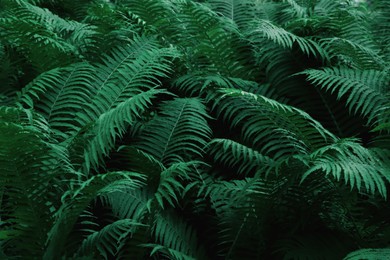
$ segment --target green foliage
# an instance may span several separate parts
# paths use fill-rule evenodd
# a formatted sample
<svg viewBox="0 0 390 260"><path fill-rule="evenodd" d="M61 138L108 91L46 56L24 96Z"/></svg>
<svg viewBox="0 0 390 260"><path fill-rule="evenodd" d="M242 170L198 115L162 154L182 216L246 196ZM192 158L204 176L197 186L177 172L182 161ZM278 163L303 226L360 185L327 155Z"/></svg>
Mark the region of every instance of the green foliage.
<svg viewBox="0 0 390 260"><path fill-rule="evenodd" d="M390 178L389 23L390 5L388 1L310 0L229 0L120 0L116 1L22 0L2 0L0 8L0 259L342 259L387 259L390 236L388 193Z"/></svg>
<svg viewBox="0 0 390 260"><path fill-rule="evenodd" d="M385 259L389 257L390 255L390 250L387 248L383 248L379 249L361 249L353 252L349 254L344 258L345 260L370 259Z"/></svg>

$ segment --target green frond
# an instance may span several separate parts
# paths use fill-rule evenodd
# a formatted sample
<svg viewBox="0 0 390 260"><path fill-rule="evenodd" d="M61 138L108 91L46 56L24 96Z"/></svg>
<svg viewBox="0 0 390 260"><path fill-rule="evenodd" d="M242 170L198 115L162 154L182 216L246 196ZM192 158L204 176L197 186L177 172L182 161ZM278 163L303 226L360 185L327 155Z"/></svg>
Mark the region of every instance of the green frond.
<svg viewBox="0 0 390 260"><path fill-rule="evenodd" d="M175 203L178 203L178 200L181 196L184 190L184 186L179 182L185 179L189 180L188 172L190 172L192 167L200 163L195 161L191 161L189 162L180 162L172 164L170 167L161 172L158 186L157 190L155 194L155 198L159 206L164 210L164 201L168 202L172 207L175 207Z"/></svg>
<svg viewBox="0 0 390 260"><path fill-rule="evenodd" d="M277 171L277 165L275 161L271 158L267 156L261 154L255 150L251 148L239 143L232 140L226 139L214 139L207 145L209 146L208 153L213 157L216 162L219 162L226 166L230 168L234 167L238 167L238 173L243 174L248 174L251 172L262 173L267 173L273 170Z"/></svg>
<svg viewBox="0 0 390 260"><path fill-rule="evenodd" d="M229 77L223 76L219 74L215 74L207 73L207 75L201 72L194 72L187 74L183 75L174 81L174 87L186 93L188 93L192 96L200 96L210 90L216 87L231 88L235 88L242 89L249 92L259 92L263 91L257 83L253 81L248 80L241 78Z"/></svg>
<svg viewBox="0 0 390 260"><path fill-rule="evenodd" d="M82 256L98 256L94 254L97 250L99 256L105 259L109 259L107 252L112 256L117 256L119 251L122 249L125 244L124 240L129 236L135 231L137 227L144 225L134 221L130 219L122 219L116 221L89 235L83 240L79 250L74 257L78 258Z"/></svg>
<svg viewBox="0 0 390 260"><path fill-rule="evenodd" d="M148 193L149 191L146 189L132 189L130 186L129 188L114 192L110 192L110 193L100 197L104 205L106 205L110 207L114 215L120 219L131 219L140 222L145 217L148 212L148 203L151 199Z"/></svg>
<svg viewBox="0 0 390 260"><path fill-rule="evenodd" d="M361 192L363 187L365 192L373 194L377 191L384 197L387 198L387 185L390 181L390 177L386 174L390 171L389 161L384 161L373 152L357 143L356 140L344 139L346 140L341 139L335 143L321 148L312 153L308 162L309 168L302 177L302 181L311 174L321 172L330 175L338 181L343 181L351 186L351 189L355 187Z"/></svg>
<svg viewBox="0 0 390 260"><path fill-rule="evenodd" d="M347 65L355 67L358 69L373 69L380 70L385 68L386 63L381 54L378 50L372 49L370 47L354 42L351 40L343 38L333 37L335 38L324 38L320 40L320 45L329 55L331 59L337 59L340 65Z"/></svg>
<svg viewBox="0 0 390 260"><path fill-rule="evenodd" d="M56 135L61 138L66 139L70 137L70 132L77 131L79 126L74 121L75 114L82 112L85 108L86 104L90 101L91 82L93 78L93 67L86 63L80 63L64 68L57 68L44 73L39 76L31 82L18 94L17 105L24 107L35 108L43 115Z"/></svg>
<svg viewBox="0 0 390 260"><path fill-rule="evenodd" d="M126 172L112 172L94 176L84 181L73 180L75 182L70 184L71 189L67 191L63 194L61 199L62 203L61 207L56 210L54 214L54 221L47 238L46 243L46 249L44 253L44 259L55 259L62 254L68 235L71 231L81 213L85 210L92 200L99 196L132 188L135 189L142 187L145 181L145 176L138 173Z"/></svg>
<svg viewBox="0 0 390 260"><path fill-rule="evenodd" d="M1 194L0 203L1 207L0 211L1 221L6 237L2 239L5 243L4 249L12 255L40 257L46 234L50 225L50 219L53 212L59 205L56 200L55 190L61 191L65 186L60 181L66 177L72 177L72 170L68 160L66 151L49 137L47 126L35 118L31 111L26 110L25 112L15 108L1 108L0 109L0 144L2 148L0 152L0 190ZM19 142L24 145L14 145ZM27 241L36 241L33 244Z"/></svg>
<svg viewBox="0 0 390 260"><path fill-rule="evenodd" d="M218 181L207 187L207 194L210 198L212 204L212 208L216 211L218 227L218 243L219 255L227 259L234 259L242 257L248 259L259 258L263 249L264 243L262 235L265 230L264 222L272 206L275 202L275 197L286 184L286 180L282 178L274 180L265 180L254 178L246 178L242 180L222 181Z"/></svg>
<svg viewBox="0 0 390 260"><path fill-rule="evenodd" d="M213 10L222 15L230 21L236 24L239 29L244 29L248 26L250 22L255 19L256 15L256 5L253 1L245 0L231 0L227 1L219 0L210 0L206 2L208 3Z"/></svg>
<svg viewBox="0 0 390 260"><path fill-rule="evenodd" d="M138 142L137 147L153 156L165 165L170 165L173 163L192 158L194 156L201 157L207 141L210 137L211 132L206 119L209 117L207 113L206 108L198 98L178 98L171 101L167 101L162 103L159 114L152 120L148 124L142 133Z"/></svg>
<svg viewBox="0 0 390 260"><path fill-rule="evenodd" d="M208 186L206 191L206 195L209 196L215 210L216 210L217 214L221 214L221 217L225 213L227 209L231 209L245 207L252 207L250 201L252 199L258 198L262 198L266 204L266 200L272 198L272 196L276 194L279 188L285 184L285 180L276 180L278 181L270 180L263 180L256 178L246 178L242 180L224 181L218 181Z"/></svg>
<svg viewBox="0 0 390 260"><path fill-rule="evenodd" d="M0 20L0 28L3 28L2 36L9 45L14 47L27 56L32 64L39 72L43 72L49 69L66 65L73 61L77 61L82 52L89 46L93 45L93 39L97 33L94 27L74 21L68 21L54 14L47 9L36 6L25 1L15 1L13 4L7 3L8 7L5 18Z"/></svg>
<svg viewBox="0 0 390 260"><path fill-rule="evenodd" d="M184 260L197 259L207 259L203 248L199 243L195 230L183 220L171 214L161 214L157 216L153 229L153 234L155 238L156 244L145 244L144 246L152 248L151 255L157 254L160 257L167 257L170 259Z"/></svg>
<svg viewBox="0 0 390 260"><path fill-rule="evenodd" d="M93 135L88 139L88 143L84 150L85 165L88 170L91 166L95 168L103 158L103 156L107 156L115 144L116 138L122 136L129 125L135 121L147 108L151 104L151 100L156 97L156 95L165 92L153 89L152 89L151 90L145 91L135 95L129 99L122 102L118 106L99 116L99 117L90 128L86 136Z"/></svg>
<svg viewBox="0 0 390 260"><path fill-rule="evenodd" d="M335 139L334 136L325 129L305 112L290 106L282 104L274 100L247 92L234 89L221 89L209 98L214 101L214 107L218 115L231 122L231 127L241 127L241 134L245 141L249 143L262 154L277 160L288 157L295 154L307 154Z"/></svg>
<svg viewBox="0 0 390 260"><path fill-rule="evenodd" d="M158 0L139 0L141 1L133 0L121 0L121 4L127 8L126 10L130 17L133 17L133 19L139 19L138 23L151 28L150 30L162 34L161 36L168 40L175 40L175 35L180 27L180 25L176 14L180 8L181 3L175 3L174 1ZM158 14L160 15L150 15L153 14Z"/></svg>
<svg viewBox="0 0 390 260"><path fill-rule="evenodd" d="M315 57L318 57L324 60L328 59L327 54L316 42L308 38L301 37L293 34L267 20L259 20L254 23L250 28L246 34L253 43L254 44L258 44L263 42L263 38L265 38L284 48L292 49L294 44L296 43L302 52L309 56L312 55Z"/></svg>
<svg viewBox="0 0 390 260"><path fill-rule="evenodd" d="M380 108L388 102L384 92L388 89L389 80L388 71L366 70L359 70L342 67L338 68L333 66L333 68L313 69L306 70L300 74L307 75L307 79L313 84L332 93L336 91L338 99L339 99L345 96L347 97L346 105L349 109L350 112L359 113L367 118L369 122L375 119Z"/></svg>
<svg viewBox="0 0 390 260"><path fill-rule="evenodd" d="M342 260L351 260L370 259L375 259L382 260L386 259L390 257L390 249L388 248L372 248L368 249L360 249L350 253Z"/></svg>
<svg viewBox="0 0 390 260"><path fill-rule="evenodd" d="M124 165L127 169L147 175L151 178L158 176L161 172L165 168L164 165L155 158L149 154L133 146L125 145L118 148L118 155L121 160L121 164Z"/></svg>

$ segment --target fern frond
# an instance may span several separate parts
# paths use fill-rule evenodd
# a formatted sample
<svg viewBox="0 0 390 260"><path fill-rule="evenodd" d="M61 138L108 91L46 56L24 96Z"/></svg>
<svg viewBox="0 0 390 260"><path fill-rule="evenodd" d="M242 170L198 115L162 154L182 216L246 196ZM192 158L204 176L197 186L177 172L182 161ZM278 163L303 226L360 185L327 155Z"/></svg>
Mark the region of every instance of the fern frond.
<svg viewBox="0 0 390 260"><path fill-rule="evenodd" d="M368 249L360 249L350 253L342 260L351 260L370 259L379 259L377 260L384 259L382 260L389 258L390 256L390 249L388 248L372 248Z"/></svg>
<svg viewBox="0 0 390 260"><path fill-rule="evenodd" d="M122 102L116 107L101 115L90 128L90 135L93 135L88 140L88 144L84 151L85 165L88 170L91 166L95 168L98 164L110 151L114 147L117 136L121 137L124 133L127 127L132 123L142 114L151 103L152 98L155 98L157 94L163 93L163 91L152 89L135 95L129 99Z"/></svg>
<svg viewBox="0 0 390 260"><path fill-rule="evenodd" d="M177 55L173 48L159 48L157 41L143 37L138 37L129 45L115 49L103 58L103 62L94 66L84 63L61 69L55 69L40 76L20 93L19 101L31 107L35 103L52 125L65 140L65 144L73 149L73 158L81 157L84 152L85 157L79 163L84 165L87 172L91 166L95 168L97 164L113 147L117 136L121 136L129 124L142 114L151 103L151 99L164 91L154 89L159 83L159 79L166 76L170 71L170 59ZM78 138L82 138L83 147L77 147ZM98 73L91 75L94 70ZM73 100L69 105L68 99Z"/></svg>
<svg viewBox="0 0 390 260"><path fill-rule="evenodd" d="M200 163L196 161L191 161L189 162L180 162L172 164L170 167L161 172L160 177L159 184L157 190L155 194L155 198L159 206L164 210L164 201L167 201L172 207L176 207L175 202L177 203L179 198L182 194L184 190L184 186L179 182L180 180L189 179L188 172L190 172L192 167Z"/></svg>
<svg viewBox="0 0 390 260"><path fill-rule="evenodd" d="M336 37L332 38L324 38L320 40L320 45L329 55L331 59L337 58L341 64L351 65L359 69L371 69L380 70L385 68L386 63L381 56L379 52L361 44L352 41L352 40L341 38Z"/></svg>
<svg viewBox="0 0 390 260"><path fill-rule="evenodd" d="M36 6L25 1L16 1L12 4L8 3L8 7L5 18L0 20L0 27L4 29L3 37L11 46L15 47L21 52L28 57L33 66L40 72L60 66L66 65L73 61L77 60L86 47L94 44L94 38L97 32L95 31L96 27L91 26L74 21L68 21L54 14L47 9Z"/></svg>
<svg viewBox="0 0 390 260"><path fill-rule="evenodd" d="M246 178L242 180L224 181L218 181L207 187L207 195L209 196L212 207L216 212L218 219L218 241L219 255L227 259L243 257L247 259L260 257L260 253L264 249L262 248L264 241L261 235L264 231L265 218L275 202L275 197L286 184L286 180L283 178L275 180L264 180L256 178Z"/></svg>
<svg viewBox="0 0 390 260"><path fill-rule="evenodd" d="M39 122L31 111L26 110L27 113L15 108L2 108L0 110L0 144L2 148L0 152L0 169L2 173L0 177L1 206L0 210L1 220L6 232L5 244L4 248L14 255L28 255L39 258L44 244L45 237L50 225L50 219L53 211L59 206L57 202L59 192L65 188L61 179L75 177L67 157L67 152L50 138L47 125L41 125L45 122ZM36 241L33 244L27 241ZM19 143L24 145L14 145Z"/></svg>
<svg viewBox="0 0 390 260"><path fill-rule="evenodd" d="M145 244L144 246L153 248L151 254L151 255L156 254L167 257L171 259L183 260L198 259L207 259L204 249L199 244L195 230L183 220L176 217L172 214L161 214L157 216L153 229L153 234L157 243L158 244Z"/></svg>
<svg viewBox="0 0 390 260"><path fill-rule="evenodd" d="M209 4L213 10L222 15L238 26L238 28L243 29L251 22L255 19L256 15L256 7L254 1L242 0L231 0L227 1L219 0L211 0L206 3Z"/></svg>
<svg viewBox="0 0 390 260"><path fill-rule="evenodd" d="M209 146L208 153L213 157L215 161L220 162L224 165L228 167L238 167L238 173L243 174L247 174L253 171L257 173L267 173L272 170L276 170L277 165L272 158L263 155L251 148L239 143L232 140L226 139L214 139L207 145Z"/></svg>
<svg viewBox="0 0 390 260"><path fill-rule="evenodd" d="M327 58L327 53L314 41L310 39L301 37L289 32L284 29L280 27L275 25L269 21L265 20L259 20L254 23L253 28L255 29L249 29L246 34L254 44L262 42L262 38L266 38L272 41L276 44L284 48L292 49L295 42L298 45L299 49L308 56L313 55L314 57L318 57L324 60L328 59Z"/></svg>
<svg viewBox="0 0 390 260"><path fill-rule="evenodd" d="M350 185L352 190L355 186L360 192L363 186L367 192L374 194L377 190L383 197L387 198L387 183L390 182L390 178L386 173L390 170L388 162L383 161L379 156L355 142L356 140L344 139L346 140L341 139L335 143L324 147L317 150L310 155L309 168L302 177L302 181L308 176L317 172L322 172L327 175L331 175L338 181L342 180Z"/></svg>
<svg viewBox="0 0 390 260"><path fill-rule="evenodd" d="M250 143L263 155L269 156L275 160L288 157L294 154L306 154L324 145L328 142L334 139L334 136L321 126L318 122L313 119L306 113L300 110L261 96L234 89L221 89L209 98L214 101L214 108L218 114L225 120L230 120L232 128L239 126L242 130L242 136L246 142Z"/></svg>
<svg viewBox="0 0 390 260"><path fill-rule="evenodd" d="M188 159L194 156L201 157L206 143L210 136L211 132L206 120L209 117L206 111L206 107L202 104L201 100L194 98L178 98L171 101L164 102L160 107L160 114L149 123L140 137L140 141L137 143L137 147L153 156L165 165L170 165L173 163Z"/></svg>
<svg viewBox="0 0 390 260"><path fill-rule="evenodd" d="M48 234L46 245L46 249L44 253L44 258L48 258L53 259L62 254L68 235L72 229L78 218L81 214L91 202L94 198L110 193L125 190L131 188L136 189L144 186L145 176L138 173L126 172L111 172L105 174L97 175L90 178L85 181L74 181L74 183L70 183L72 188L64 193L61 199L62 203L61 207L54 213L54 222Z"/></svg>
<svg viewBox="0 0 390 260"><path fill-rule="evenodd" d="M99 254L99 256L105 259L109 259L107 252L112 256L117 256L119 251L124 247L126 238L139 226L145 226L142 224L134 221L130 219L122 219L116 221L89 235L83 240L77 253L73 256L78 258L82 256L96 256L94 253L96 250Z"/></svg>
<svg viewBox="0 0 390 260"><path fill-rule="evenodd" d="M346 104L350 112L359 113L368 118L369 123L376 118L377 111L387 103L387 99L384 95L384 91L388 88L389 80L388 71L364 70L354 70L343 67L334 67L332 68L325 68L318 70L310 69L298 74L307 75L307 79L312 83L332 93L336 91L338 99L347 96Z"/></svg>

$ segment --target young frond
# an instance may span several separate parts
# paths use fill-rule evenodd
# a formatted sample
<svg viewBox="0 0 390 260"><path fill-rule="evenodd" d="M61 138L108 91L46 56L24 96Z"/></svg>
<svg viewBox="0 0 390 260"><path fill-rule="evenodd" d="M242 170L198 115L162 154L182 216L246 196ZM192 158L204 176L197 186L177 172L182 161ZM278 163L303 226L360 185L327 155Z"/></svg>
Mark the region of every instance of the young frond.
<svg viewBox="0 0 390 260"><path fill-rule="evenodd" d="M138 148L148 153L167 166L173 163L192 158L194 156L201 157L207 141L210 138L211 132L206 119L209 117L207 113L206 108L202 103L200 99L194 98L178 98L171 101L164 102L160 107L160 112L146 127L137 144Z"/></svg>

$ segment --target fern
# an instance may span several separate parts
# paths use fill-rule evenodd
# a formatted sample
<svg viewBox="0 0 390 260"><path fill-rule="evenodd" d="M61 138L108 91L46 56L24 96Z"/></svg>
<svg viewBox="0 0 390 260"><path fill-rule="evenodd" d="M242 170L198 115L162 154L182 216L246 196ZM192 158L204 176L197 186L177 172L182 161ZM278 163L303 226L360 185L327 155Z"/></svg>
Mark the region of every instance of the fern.
<svg viewBox="0 0 390 260"><path fill-rule="evenodd" d="M94 198L98 196L104 196L105 194L131 187L134 188L139 188L142 184L145 178L145 177L139 174L127 172L113 172L95 176L83 182L79 182L71 183L71 188L73 185L73 188L64 193L61 199L62 203L61 207L56 212L54 216L55 220L48 234L46 245L45 258L56 258L62 251L66 241L67 236L73 227L78 217Z"/></svg>
<svg viewBox="0 0 390 260"><path fill-rule="evenodd" d="M260 173L268 172L272 170L277 170L277 164L270 158L261 154L255 150L252 149L234 141L226 139L213 139L209 144L209 154L212 155L215 161L220 162L224 165L228 167L238 167L238 172L242 174L249 173L255 170L255 172Z"/></svg>
<svg viewBox="0 0 390 260"><path fill-rule="evenodd" d="M212 97L218 105L217 113L223 117L223 119L231 121L231 125L235 127L242 124L242 136L247 142L251 142L254 147L259 147L260 153L269 156L275 160L277 160L295 153L301 154L305 154L312 150L320 147L334 138L331 134L304 112L299 110L282 104L276 101L260 96L246 92L233 89L221 89Z"/></svg>
<svg viewBox="0 0 390 260"><path fill-rule="evenodd" d="M327 175L331 173L336 180L344 180L345 182L350 184L351 188L356 187L360 191L364 183L364 187L367 192L374 193L377 189L381 195L385 197L387 196L387 192L386 183L390 181L389 176L385 173L389 172L389 165L387 165L385 161L382 161L369 150L350 140L341 140L336 143L319 149L311 155L312 164L302 177L302 181L309 175L320 170Z"/></svg>
<svg viewBox="0 0 390 260"><path fill-rule="evenodd" d="M193 156L201 157L203 149L210 135L210 131L206 119L208 115L206 112L205 107L200 100L194 98L192 99L176 99L163 103L161 107L161 116L156 118L149 123L142 134L141 138L137 145L142 150L150 154L165 165L170 165L190 158L183 157L182 155L194 157Z"/></svg>
<svg viewBox="0 0 390 260"><path fill-rule="evenodd" d="M89 255L93 255L93 253L96 249L101 257L102 255L104 259L108 259L107 251L111 255L116 256L120 250L124 245L124 241L128 235L132 233L136 228L142 224L133 221L128 219L123 219L115 222L106 226L100 230L91 234L86 238L83 241L78 252L75 257L77 257Z"/></svg>
<svg viewBox="0 0 390 260"><path fill-rule="evenodd" d="M301 73L307 75L308 80L326 90L332 92L337 91L337 95L338 99L347 96L346 104L351 112L359 113L368 118L369 123L376 117L377 112L387 101L386 97L382 94L387 88L388 80L388 75L386 71L365 70L363 71L347 69L347 68L342 67L340 68L325 68L321 70L307 70Z"/></svg>
<svg viewBox="0 0 390 260"><path fill-rule="evenodd" d="M390 212L387 201L390 166L388 13L390 9L387 1L373 1L359 4L351 0L285 0L281 1L217 0L153 0L83 1L3 0L0 4L0 146L0 258L79 259L338 259L359 248L368 248L350 254L345 259L376 258L387 250Z"/></svg>
<svg viewBox="0 0 390 260"><path fill-rule="evenodd" d="M258 37L264 37L272 41L276 44L286 48L292 49L294 42L298 45L300 50L307 55L313 55L314 57L318 56L323 59L327 57L326 53L315 41L297 36L289 32L284 29L277 26L268 21L264 20L260 20L255 23L254 27L255 29L247 32L247 36L251 38L254 43L261 42L261 38Z"/></svg>
<svg viewBox="0 0 390 260"><path fill-rule="evenodd" d="M192 259L207 259L204 252L202 247L198 245L196 234L192 227L187 224L182 220L175 218L170 215L167 214L163 215L159 215L156 220L154 224L153 233L159 243L160 244L145 244L144 246L153 248L151 255L158 253L158 255L168 257L172 259L183 259L187 260Z"/></svg>
<svg viewBox="0 0 390 260"><path fill-rule="evenodd" d="M350 253L344 258L345 260L370 259L385 259L389 257L390 255L390 250L387 248L382 248L380 249L361 249Z"/></svg>

